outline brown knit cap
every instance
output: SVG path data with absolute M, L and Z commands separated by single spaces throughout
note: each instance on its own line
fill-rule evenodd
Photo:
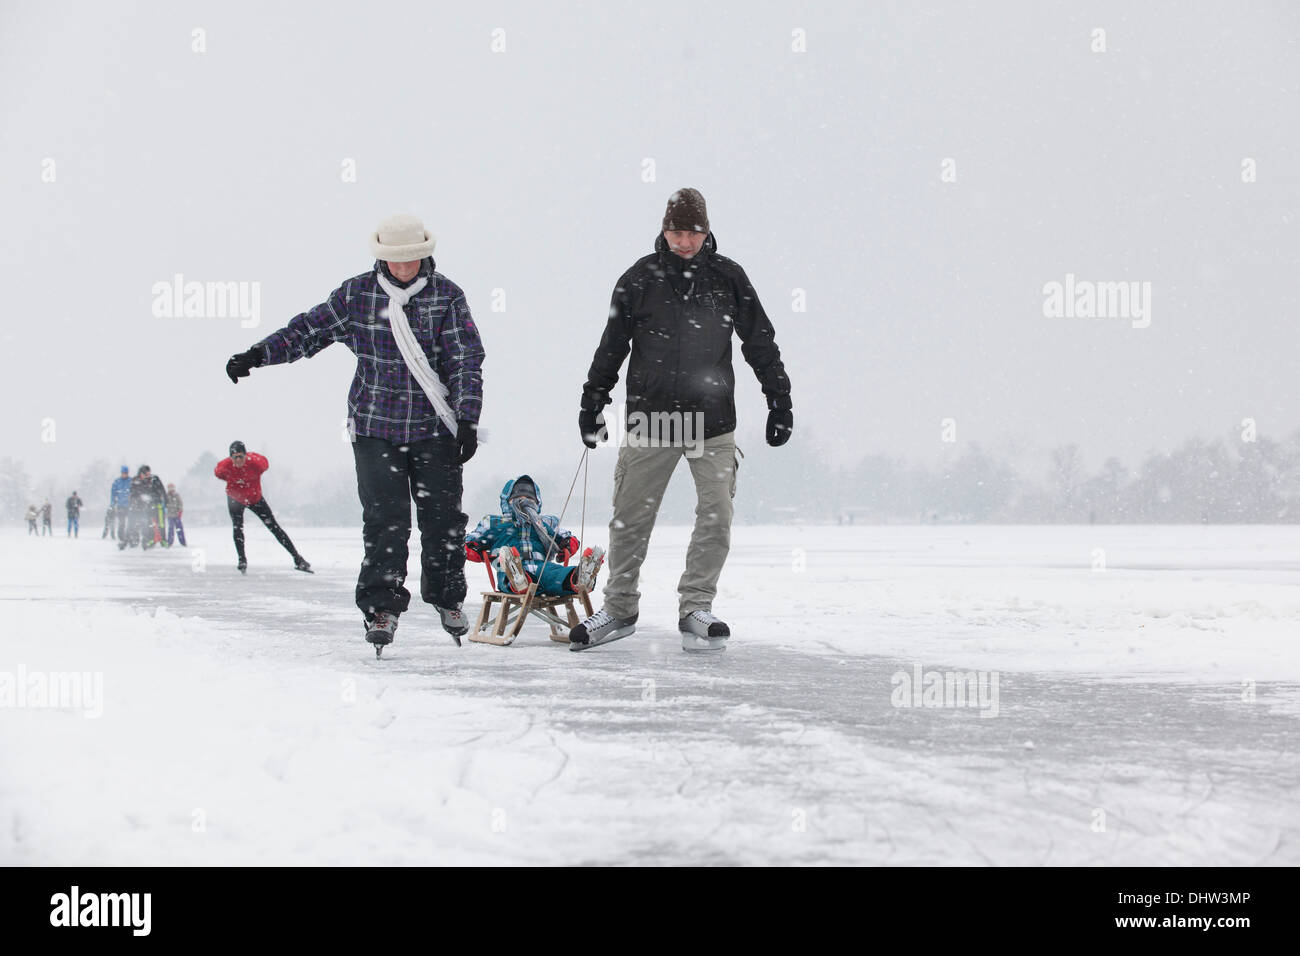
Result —
M 678 190 L 669 198 L 663 224 L 663 231 L 689 231 L 707 234 L 710 230 L 705 199 L 697 189 L 687 187 Z

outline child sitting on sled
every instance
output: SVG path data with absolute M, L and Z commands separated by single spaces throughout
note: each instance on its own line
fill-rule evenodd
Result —
M 508 593 L 523 593 L 536 581 L 538 595 L 561 595 L 592 591 L 604 557 L 604 550 L 598 546 L 586 548 L 577 566 L 569 566 L 568 562 L 582 545 L 575 535 L 560 527 L 557 516 L 541 514 L 540 489 L 528 475 L 506 481 L 500 496 L 501 515 L 488 515 L 464 538 L 467 560 L 488 564 L 496 569 L 497 590 Z M 549 551 L 552 560 L 545 560 Z

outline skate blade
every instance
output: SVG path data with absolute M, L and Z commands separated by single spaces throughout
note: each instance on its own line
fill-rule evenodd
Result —
M 682 634 L 682 650 L 689 652 L 725 651 L 728 639 L 727 637 L 711 638 L 690 634 Z
M 627 628 L 614 630 L 610 634 L 598 641 L 594 641 L 583 644 L 578 644 L 570 643 L 569 650 L 574 652 L 578 652 L 582 651 L 614 642 L 635 633 L 635 627 L 629 627 Z

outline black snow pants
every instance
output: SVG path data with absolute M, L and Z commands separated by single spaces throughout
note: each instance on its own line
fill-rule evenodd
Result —
M 421 546 L 421 597 L 425 602 L 449 609 L 461 605 L 466 595 L 464 539 L 467 516 L 461 509 L 462 468 L 458 461 L 458 445 L 453 436 L 441 435 L 400 445 L 383 439 L 357 436 L 353 444 L 359 495 L 363 510 L 364 556 L 356 589 L 356 604 L 368 620 L 377 609 L 401 614 L 409 607 L 410 593 L 405 587 L 411 519 L 411 503 L 414 499 Z
M 245 505 L 228 496 L 227 503 L 233 527 L 233 536 L 237 554 L 240 560 L 245 560 L 244 513 L 245 507 L 257 516 L 281 545 L 297 560 L 298 554 L 287 534 L 278 524 L 264 497 L 252 505 Z

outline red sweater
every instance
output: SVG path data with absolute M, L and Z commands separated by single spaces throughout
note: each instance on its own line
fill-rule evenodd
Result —
M 242 468 L 236 467 L 229 457 L 219 462 L 214 469 L 214 475 L 226 482 L 226 492 L 229 497 L 245 505 L 252 505 L 261 500 L 260 475 L 269 468 L 269 462 L 263 455 L 249 452 Z

